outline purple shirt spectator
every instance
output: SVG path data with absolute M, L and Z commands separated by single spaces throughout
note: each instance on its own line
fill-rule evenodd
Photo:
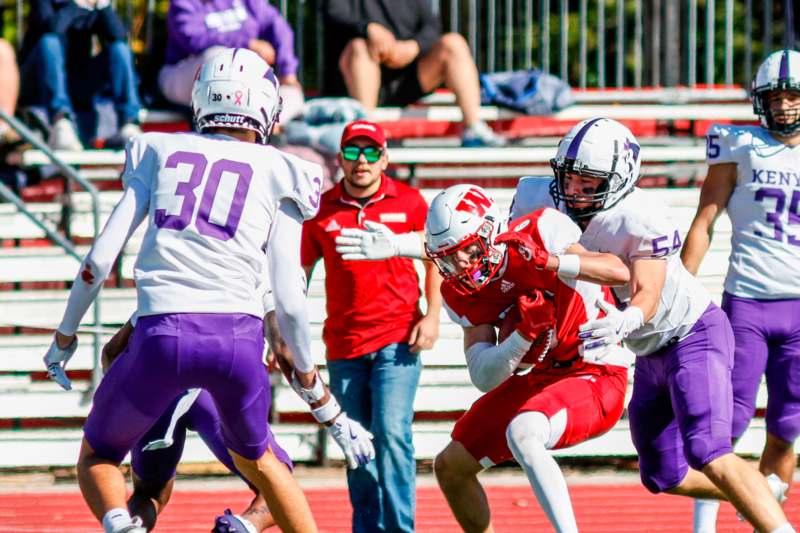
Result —
M 208 48 L 216 46 L 247 48 L 251 39 L 261 39 L 270 43 L 276 51 L 276 67 L 281 77 L 295 75 L 298 67 L 298 60 L 294 52 L 294 36 L 293 31 L 277 9 L 264 0 L 171 0 L 167 17 L 168 35 L 166 57 L 166 64 L 175 64 L 189 56 L 198 55 Z

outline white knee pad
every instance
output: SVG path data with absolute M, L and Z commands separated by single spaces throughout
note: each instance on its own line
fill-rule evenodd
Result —
M 536 411 L 525 412 L 518 415 L 512 420 L 507 429 L 506 436 L 509 446 L 512 451 L 525 441 L 531 441 L 538 442 L 547 449 L 552 449 L 560 440 L 566 428 L 566 410 L 561 410 L 550 419 L 543 413 Z
M 547 444 L 550 440 L 551 428 L 550 421 L 543 413 L 531 411 L 520 414 L 515 417 L 508 426 L 506 432 L 506 438 L 510 448 L 516 457 L 519 451 L 523 451 L 527 449 L 543 447 L 547 449 Z

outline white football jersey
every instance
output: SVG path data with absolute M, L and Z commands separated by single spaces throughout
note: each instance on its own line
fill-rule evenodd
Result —
M 726 291 L 737 296 L 760 299 L 800 298 L 800 146 L 788 146 L 778 141 L 765 129 L 759 126 L 726 126 L 714 125 L 707 134 L 707 164 L 735 163 L 737 167 L 737 181 L 727 207 L 732 226 L 731 253 L 725 284 Z
M 665 206 L 637 188 L 611 209 L 597 213 L 585 229 L 579 241 L 587 250 L 615 254 L 630 268 L 636 259 L 662 258 L 667 261 L 667 274 L 659 305 L 653 318 L 626 338 L 626 346 L 638 355 L 648 355 L 663 346 L 672 338 L 685 336 L 711 302 L 710 296 L 700 282 L 685 269 L 680 259 L 679 252 L 682 242 L 677 226 L 670 220 Z M 537 208 L 531 204 L 536 201 L 544 201 L 545 193 L 549 197 L 549 186 L 553 179 L 531 178 L 521 178 L 512 207 L 512 219 L 519 215 L 521 209 Z M 612 288 L 619 302 L 627 304 L 631 297 L 631 286 L 627 285 Z
M 526 176 L 519 179 L 517 186 L 516 191 L 511 203 L 509 220 L 513 220 L 544 207 L 549 207 L 556 208 L 554 201 L 550 193 L 550 186 L 554 181 L 553 177 L 533 176 Z
M 148 225 L 134 269 L 137 292 L 139 316 L 167 313 L 244 313 L 262 318 L 264 312 L 264 295 L 269 286 L 265 250 L 272 223 L 281 200 L 292 199 L 306 219 L 313 217 L 318 210 L 322 180 L 319 166 L 268 146 L 244 142 L 222 135 L 146 133 L 132 140 L 126 150 L 126 162 L 122 178 L 125 185 L 135 180 L 149 191 Z

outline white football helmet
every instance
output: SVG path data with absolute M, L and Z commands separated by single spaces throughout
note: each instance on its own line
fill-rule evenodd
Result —
M 800 109 L 787 110 L 782 112 L 778 121 L 774 115 L 769 104 L 769 94 L 774 91 L 795 91 L 800 92 L 800 52 L 793 50 L 785 49 L 771 53 L 759 67 L 751 87 L 751 95 L 754 113 L 759 116 L 763 127 L 780 135 L 790 135 L 800 130 Z
M 563 201 L 568 215 L 575 219 L 591 217 L 598 212 L 611 208 L 633 190 L 639 178 L 640 166 L 640 145 L 629 129 L 618 122 L 607 118 L 595 118 L 582 121 L 571 129 L 560 141 L 555 158 L 550 161 L 555 177 L 550 192 L 557 206 Z M 565 189 L 565 180 L 570 173 L 589 178 L 600 178 L 604 180 L 595 190 L 578 195 L 567 195 Z M 584 203 L 591 202 L 591 206 L 578 208 L 572 206 L 579 202 Z
M 459 184 L 448 188 L 437 195 L 431 203 L 425 224 L 426 242 L 426 253 L 436 264 L 445 282 L 462 294 L 474 293 L 489 282 L 501 266 L 504 248 L 498 248 L 493 243 L 495 237 L 500 233 L 502 216 L 499 208 L 494 200 L 480 187 L 467 184 Z
M 193 117 L 196 129 L 201 132 L 209 128 L 220 127 L 251 130 L 256 132 L 260 143 L 267 144 L 274 124 L 278 122 L 280 110 L 279 83 L 271 67 L 257 54 L 251 50 L 239 48 L 229 48 L 204 63 L 196 75 L 192 93 L 192 103 Z

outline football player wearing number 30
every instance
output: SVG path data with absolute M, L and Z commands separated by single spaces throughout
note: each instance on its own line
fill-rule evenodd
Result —
M 734 404 L 732 437 L 736 440 L 743 434 L 755 412 L 757 393 L 764 373 L 768 392 L 766 419 L 767 439 L 760 463 L 761 473 L 779 477 L 788 489 L 797 462 L 793 444 L 800 434 L 800 384 L 795 377 L 800 374 L 800 189 L 800 53 L 793 50 L 780 50 L 767 57 L 756 73 L 751 94 L 754 111 L 761 119 L 761 126 L 712 126 L 707 135 L 708 174 L 702 188 L 699 205 L 682 253 L 682 258 L 689 272 L 696 273 L 709 247 L 715 223 L 720 214 L 727 208 L 732 228 L 731 252 L 722 303 L 735 334 L 735 352 L 732 376 Z M 717 505 L 700 501 L 696 506 L 696 532 L 714 531 Z
M 238 471 L 263 493 L 273 517 L 283 531 L 316 532 L 316 526 L 304 494 L 279 456 L 267 421 L 271 390 L 262 364 L 264 303 L 258 292 L 267 275 L 273 288 L 278 325 L 294 358 L 292 387 L 312 408 L 312 414 L 334 434 L 351 435 L 343 444 L 355 467 L 374 456 L 369 433 L 344 414 L 319 377 L 310 352 L 310 336 L 300 255 L 302 223 L 315 215 L 319 206 L 321 168 L 265 145 L 279 114 L 278 82 L 270 67 L 253 51 L 229 48 L 203 65 L 195 81 L 192 99 L 195 127 L 201 133 L 146 133 L 127 144 L 122 197 L 83 262 L 72 288 L 64 316 L 45 359 L 50 376 L 66 388 L 70 387 L 64 368 L 77 343 L 76 328 L 101 288 L 117 256 L 138 226 L 147 218 L 148 224 L 134 269 L 137 294 L 136 325 L 127 348 L 112 365 L 94 395 L 92 410 L 87 418 L 77 470 L 82 495 L 106 533 L 145 533 L 139 517 L 131 517 L 126 507 L 125 480 L 117 465 L 184 389 L 201 388 L 209 392 L 219 412 L 225 444 Z

